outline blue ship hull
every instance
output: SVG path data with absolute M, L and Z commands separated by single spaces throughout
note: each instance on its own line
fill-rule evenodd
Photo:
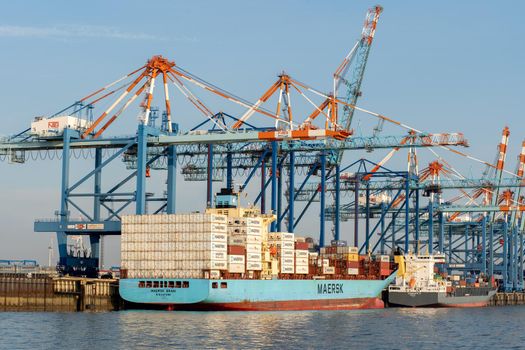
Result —
M 382 290 L 390 284 L 396 273 L 383 280 L 255 280 L 229 279 L 224 280 L 194 279 L 124 279 L 120 281 L 120 294 L 123 299 L 132 303 L 164 305 L 171 309 L 200 310 L 326 310 L 372 308 L 381 308 L 385 306 L 380 298 Z

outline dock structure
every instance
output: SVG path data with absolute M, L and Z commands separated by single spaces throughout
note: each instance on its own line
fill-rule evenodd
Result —
M 33 274 L 29 275 L 21 273 L 2 273 L 0 277 L 0 311 L 52 311 L 56 312 L 95 311 L 110 311 L 119 310 L 122 304 L 118 292 L 118 281 L 113 279 L 96 279 L 72 277 L 59 277 L 46 274 Z
M 521 305 L 525 305 L 525 292 L 500 292 L 495 295 L 492 299 L 489 305 L 492 306 L 508 306 Z

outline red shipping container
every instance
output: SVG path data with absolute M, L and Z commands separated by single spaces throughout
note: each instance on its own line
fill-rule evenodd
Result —
M 346 264 L 347 268 L 359 268 L 360 264 L 358 261 L 347 261 Z
M 231 255 L 245 255 L 245 248 L 244 246 L 230 245 L 228 247 L 228 254 Z
M 389 269 L 380 269 L 380 276 L 389 276 L 391 274 L 391 270 Z
M 309 246 L 309 243 L 305 242 L 295 242 L 295 249 L 298 250 L 308 250 Z

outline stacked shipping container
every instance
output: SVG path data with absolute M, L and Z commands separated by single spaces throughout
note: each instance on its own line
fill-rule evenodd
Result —
M 322 270 L 322 274 L 332 274 L 352 276 L 369 276 L 374 275 L 381 278 L 388 276 L 392 273 L 390 258 L 388 255 L 378 255 L 374 256 L 364 255 L 359 255 L 357 247 L 333 244 L 335 245 L 320 248 L 320 254 L 318 260 L 311 260 L 311 263 L 316 264 L 317 269 L 312 269 L 318 273 Z
M 262 244 L 264 237 L 264 230 L 262 226 L 262 220 L 259 218 L 240 218 L 230 217 L 228 220 L 228 240 L 230 247 L 243 247 L 245 251 L 246 271 L 262 271 Z
M 297 237 L 296 235 L 295 240 L 295 274 L 309 274 L 309 245 L 303 237 Z
M 268 244 L 271 250 L 275 255 L 278 260 L 279 267 L 280 273 L 287 274 L 295 274 L 295 249 L 294 234 L 285 232 L 272 232 L 268 234 Z
M 227 243 L 227 220 L 225 216 L 212 214 L 193 213 L 189 214 L 122 216 L 121 252 L 121 264 L 123 269 L 127 270 L 127 278 L 204 278 L 203 271 L 209 270 L 217 272 L 228 268 Z
M 319 253 L 309 251 L 313 245 L 311 239 L 306 239 L 287 232 L 268 232 L 267 222 L 260 217 L 229 217 L 225 215 L 209 213 L 193 213 L 189 214 L 155 215 L 131 215 L 122 217 L 121 253 L 122 267 L 127 273 L 127 278 L 272 278 L 279 275 L 284 278 L 314 278 L 314 276 L 330 276 L 340 278 L 384 278 L 392 273 L 390 257 L 383 255 L 372 256 L 358 254 L 358 249 L 338 242 L 327 247 L 321 247 Z
M 228 273 L 245 273 L 246 257 L 246 251 L 244 245 L 228 245 Z

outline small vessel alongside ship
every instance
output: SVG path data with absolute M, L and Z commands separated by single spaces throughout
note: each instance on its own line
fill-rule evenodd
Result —
M 393 285 L 388 287 L 388 304 L 392 306 L 413 307 L 478 307 L 487 306 L 492 297 L 496 294 L 497 288 L 491 283 L 480 278 L 475 282 L 470 284 L 458 275 L 448 276 L 439 273 L 436 265 L 445 264 L 445 257 L 442 253 L 433 255 L 427 254 L 420 255 L 408 254 L 406 255 L 396 255 L 395 260 L 398 265 L 398 274 Z
M 205 213 L 158 215 L 131 215 L 122 217 L 122 265 L 120 285 L 120 295 L 126 301 L 142 305 L 153 305 L 175 310 L 341 310 L 385 307 L 380 294 L 395 278 L 394 264 L 388 256 L 359 255 L 357 248 L 348 246 L 342 241 L 333 241 L 331 245 L 317 250 L 312 240 L 286 232 L 268 232 L 268 225 L 276 218 L 272 215 L 261 214 L 259 209 L 254 207 L 244 208 L 238 205 L 238 195 L 229 190 L 222 190 L 216 197 L 215 208 L 208 208 Z

